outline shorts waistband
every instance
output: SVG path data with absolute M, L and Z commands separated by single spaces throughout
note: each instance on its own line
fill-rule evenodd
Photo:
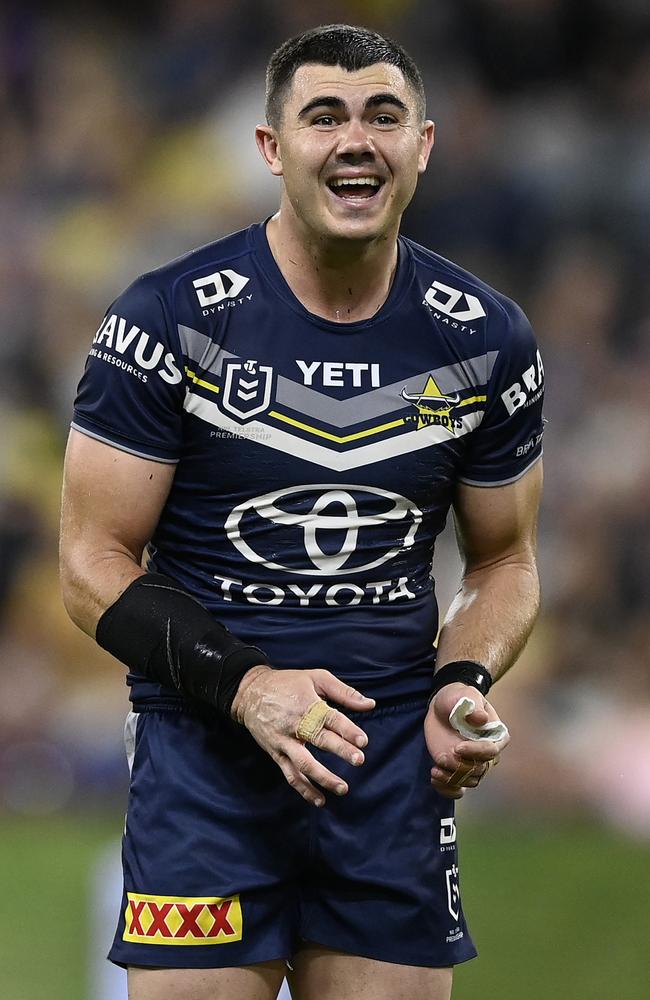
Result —
M 132 704 L 132 711 L 136 714 L 159 712 L 179 713 L 193 716 L 212 723 L 223 720 L 217 711 L 209 706 L 196 702 L 185 701 L 177 699 L 156 698 L 140 703 L 136 702 Z M 423 694 L 419 696 L 410 695 L 382 700 L 371 711 L 353 711 L 332 703 L 334 707 L 340 708 L 343 713 L 352 719 L 375 718 L 390 714 L 395 714 L 427 706 L 428 694 Z

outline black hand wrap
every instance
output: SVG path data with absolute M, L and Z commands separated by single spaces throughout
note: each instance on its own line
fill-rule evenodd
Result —
M 481 664 L 475 661 L 468 660 L 450 661 L 434 673 L 432 693 L 429 698 L 429 705 L 440 689 L 450 683 L 461 683 L 475 687 L 486 697 L 494 680 L 488 670 Z
M 262 664 L 270 665 L 267 656 L 261 650 L 238 639 L 224 626 L 217 622 L 201 604 L 162 574 L 147 573 L 134 581 L 100 618 L 96 631 L 96 642 L 135 672 L 212 706 L 228 717 L 241 679 L 251 667 Z

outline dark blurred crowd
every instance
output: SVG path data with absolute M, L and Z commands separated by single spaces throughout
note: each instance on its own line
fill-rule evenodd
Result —
M 56 543 L 61 465 L 74 391 L 92 336 L 108 304 L 136 274 L 273 212 L 279 191 L 254 149 L 252 128 L 263 116 L 264 65 L 273 48 L 291 34 L 321 23 L 345 21 L 376 28 L 404 43 L 422 68 L 438 138 L 433 158 L 405 220 L 403 232 L 477 273 L 520 302 L 535 325 L 547 377 L 546 490 L 539 538 L 545 607 L 535 633 L 517 668 L 496 688 L 494 699 L 516 738 L 496 778 L 476 795 L 472 808 L 597 814 L 639 834 L 650 833 L 650 529 L 650 299 L 648 237 L 650 218 L 650 10 L 645 0 L 305 0 L 185 0 L 41 5 L 24 0 L 0 7 L 0 429 L 0 809 L 45 813 L 84 798 L 92 804 L 124 789 L 119 728 L 128 703 L 118 667 L 67 621 L 61 605 L 56 574 Z M 443 604 L 452 594 L 459 569 L 447 537 L 438 551 Z

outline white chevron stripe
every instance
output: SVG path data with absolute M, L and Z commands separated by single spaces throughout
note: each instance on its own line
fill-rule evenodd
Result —
M 450 440 L 451 434 L 443 427 L 431 426 L 412 431 L 381 441 L 375 442 L 341 453 L 317 443 L 309 441 L 282 430 L 254 420 L 242 425 L 223 414 L 215 403 L 188 390 L 184 404 L 185 410 L 212 425 L 257 443 L 295 456 L 325 468 L 340 472 L 358 468 L 435 445 Z M 473 412 L 462 417 L 462 428 L 455 430 L 455 437 L 463 436 L 476 428 L 482 420 L 483 412 Z

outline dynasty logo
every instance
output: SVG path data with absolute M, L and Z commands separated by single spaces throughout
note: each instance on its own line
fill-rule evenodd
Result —
M 415 425 L 415 429 L 431 426 L 442 426 L 446 428 L 452 433 L 462 428 L 462 419 L 453 415 L 453 410 L 460 402 L 460 393 L 446 394 L 441 391 L 431 373 L 424 387 L 420 392 L 412 392 L 403 387 L 401 391 L 401 397 L 416 408 L 417 413 L 408 415 L 405 419 L 408 423 Z

